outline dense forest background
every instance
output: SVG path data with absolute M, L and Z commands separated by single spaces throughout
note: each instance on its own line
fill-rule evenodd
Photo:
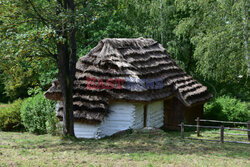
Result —
M 76 0 L 76 10 L 75 19 L 77 47 L 77 54 L 78 58 L 83 56 L 103 38 L 134 38 L 139 37 L 152 38 L 162 44 L 167 50 L 167 51 L 186 72 L 208 87 L 211 93 L 216 97 L 224 95 L 236 98 L 240 100 L 249 102 L 250 94 L 249 74 L 248 69 L 249 64 L 248 53 L 248 7 L 249 5 L 247 0 L 193 0 L 191 1 L 183 0 Z M 0 102 L 4 103 L 12 101 L 16 99 L 28 97 L 30 93 L 39 90 L 46 90 L 50 85 L 52 80 L 57 78 L 57 72 L 56 60 L 52 58 L 56 51 L 56 41 L 64 39 L 58 36 L 52 26 L 64 22 L 70 21 L 70 15 L 64 14 L 57 16 L 52 15 L 55 3 L 54 1 L 34 0 L 20 0 L 16 1 L 8 0 L 1 0 L 0 7 Z M 52 24 L 46 25 L 38 20 L 45 20 Z

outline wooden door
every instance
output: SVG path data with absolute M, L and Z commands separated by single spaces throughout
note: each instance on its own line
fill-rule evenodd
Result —
M 174 97 L 169 99 L 168 99 L 164 101 L 164 127 L 167 129 L 173 130 L 177 130 L 180 129 L 178 125 L 184 120 L 184 105 L 177 99 L 179 98 Z

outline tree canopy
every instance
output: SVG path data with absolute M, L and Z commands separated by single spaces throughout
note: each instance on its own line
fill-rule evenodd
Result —
M 249 78 L 248 68 L 249 64 L 248 53 L 248 9 L 249 3 L 245 0 L 194 0 L 190 1 L 182 0 L 158 0 L 156 1 L 146 0 L 75 0 L 75 20 L 74 25 L 76 29 L 76 39 L 77 49 L 76 54 L 78 58 L 83 56 L 102 39 L 108 37 L 112 38 L 119 37 L 133 38 L 142 36 L 152 38 L 163 44 L 167 51 L 185 71 L 199 80 L 209 87 L 213 93 L 226 94 L 239 97 L 245 100 L 249 97 Z M 27 91 L 30 88 L 40 87 L 44 90 L 47 89 L 53 79 L 57 77 L 58 70 L 56 60 L 52 57 L 57 54 L 57 42 L 65 42 L 65 38 L 57 33 L 58 26 L 65 25 L 64 29 L 70 29 L 72 16 L 69 10 L 64 10 L 60 5 L 60 0 L 56 1 L 32 0 L 2 0 L 0 3 L 0 74 L 0 90 L 2 101 L 13 100 L 19 97 L 24 97 L 28 96 Z M 61 7 L 58 16 L 54 13 Z

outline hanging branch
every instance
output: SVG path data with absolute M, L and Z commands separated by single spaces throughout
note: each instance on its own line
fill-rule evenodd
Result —
M 34 11 L 41 20 L 45 26 L 46 25 L 48 27 L 49 27 L 47 23 L 47 20 L 43 17 L 42 16 L 38 11 L 35 6 L 32 2 L 31 0 L 27 0 L 27 1 L 32 7 Z

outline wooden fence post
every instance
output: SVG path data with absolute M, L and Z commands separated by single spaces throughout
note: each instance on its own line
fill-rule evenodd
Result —
M 248 133 L 248 141 L 250 141 L 250 122 L 249 120 L 247 125 Z
M 200 135 L 200 126 L 199 128 L 200 124 L 200 119 L 201 118 L 197 117 L 197 137 L 201 136 Z
M 224 143 L 224 127 L 225 126 L 221 125 L 220 136 L 220 142 L 223 143 Z
M 181 138 L 184 139 L 184 124 L 185 123 L 181 122 Z

